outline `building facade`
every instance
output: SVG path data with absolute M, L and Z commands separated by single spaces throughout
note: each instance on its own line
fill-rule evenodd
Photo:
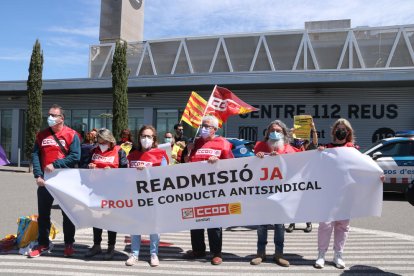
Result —
M 278 32 L 183 38 L 128 43 L 128 65 L 131 71 L 128 85 L 129 109 L 129 126 L 134 132 L 143 124 L 154 124 L 161 135 L 178 121 L 192 91 L 196 91 L 207 100 L 216 84 L 230 89 L 244 101 L 260 109 L 247 115 L 231 117 L 222 129 L 226 136 L 255 140 L 262 139 L 264 130 L 271 120 L 279 119 L 293 127 L 293 115 L 308 114 L 313 116 L 322 144 L 330 141 L 330 125 L 338 118 L 348 118 L 355 129 L 358 144 L 363 148 L 382 138 L 392 136 L 397 130 L 413 129 L 414 117 L 412 112 L 414 91 L 414 25 L 379 27 L 362 27 L 352 28 L 347 20 L 307 23 L 305 29 Z M 82 134 L 93 128 L 111 127 L 112 94 L 110 69 L 114 47 L 113 42 L 90 46 L 90 67 L 89 79 L 45 80 L 43 101 L 44 115 L 52 103 L 58 103 L 66 109 L 66 123 Z M 0 142 L 13 163 L 19 159 L 19 150 L 24 147 L 24 129 L 26 104 L 26 81 L 0 82 Z M 186 133 L 191 135 L 195 132 L 187 127 Z

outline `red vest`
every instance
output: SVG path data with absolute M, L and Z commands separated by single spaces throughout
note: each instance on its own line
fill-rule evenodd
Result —
M 208 160 L 212 156 L 216 156 L 220 159 L 227 159 L 234 158 L 233 154 L 231 150 L 232 148 L 232 144 L 222 137 L 215 137 L 214 139 L 207 141 L 199 137 L 195 142 L 194 148 L 191 152 L 190 157 L 190 162 L 195 162 Z
M 37 134 L 36 143 L 39 149 L 41 162 L 42 170 L 48 165 L 59 159 L 65 158 L 64 154 L 61 150 L 59 145 L 55 140 L 49 128 L 47 128 Z M 77 132 L 67 126 L 63 126 L 62 130 L 55 134 L 58 139 L 62 145 L 68 153 L 70 150 L 70 146 Z
M 268 153 L 272 152 L 272 151 L 267 142 L 268 141 L 258 141 L 255 146 L 254 148 L 254 152 L 256 153 L 261 152 Z M 278 149 L 276 152 L 279 154 L 286 154 L 291 153 L 300 152 L 301 150 L 294 147 L 288 144 L 285 144 L 283 149 Z
M 135 151 L 130 152 L 127 158 L 129 162 L 129 167 L 132 168 L 136 168 L 140 165 L 142 164 L 146 167 L 156 166 L 160 166 L 163 158 L 165 158 L 167 164 L 169 160 L 165 150 L 157 148 L 153 148 L 148 151 L 143 152 L 138 150 L 133 150 Z
M 114 168 L 119 168 L 119 152 L 120 148 L 119 146 L 115 146 L 111 149 L 109 149 L 106 151 L 102 153 L 99 147 L 99 146 L 93 149 L 91 153 L 92 154 L 91 163 L 96 164 L 96 168 L 103 168 L 107 167 Z

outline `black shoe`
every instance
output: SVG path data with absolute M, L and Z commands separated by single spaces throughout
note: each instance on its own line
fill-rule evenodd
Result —
M 113 245 L 109 245 L 107 250 L 104 256 L 104 260 L 110 260 L 114 257 L 115 251 L 115 246 Z
M 293 223 L 291 223 L 285 230 L 287 231 L 285 232 L 291 233 L 295 228 L 295 224 Z
M 304 230 L 305 233 L 308 233 L 312 231 L 312 224 L 310 223 L 306 223 L 306 228 Z
M 89 249 L 89 250 L 85 255 L 86 258 L 90 258 L 98 254 L 101 254 L 102 252 L 101 246 L 99 245 L 93 245 L 93 247 Z
M 206 257 L 206 252 L 204 251 L 196 251 L 190 250 L 186 252 L 183 256 L 184 259 L 195 259 L 202 258 Z

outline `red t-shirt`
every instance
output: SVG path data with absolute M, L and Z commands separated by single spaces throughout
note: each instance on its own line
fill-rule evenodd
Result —
M 228 159 L 235 158 L 231 150 L 232 148 L 232 144 L 222 137 L 216 137 L 211 140 L 205 140 L 201 138 L 196 139 L 194 146 L 194 148 L 191 152 L 190 157 L 190 162 L 195 162 L 208 160 L 212 156 L 216 156 L 220 159 Z
M 356 146 L 351 142 L 347 142 L 343 144 L 336 144 L 330 143 L 326 145 L 326 148 L 344 147 L 352 147 L 359 148 Z
M 256 153 L 261 152 L 268 153 L 272 152 L 272 150 L 268 144 L 267 141 L 258 141 L 255 146 L 254 148 L 254 152 Z M 291 153 L 300 152 L 301 150 L 294 147 L 288 144 L 285 144 L 283 148 L 277 150 L 276 152 L 279 154 L 286 154 Z

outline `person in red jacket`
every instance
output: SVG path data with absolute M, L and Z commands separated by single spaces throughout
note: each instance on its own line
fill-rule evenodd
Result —
M 189 162 L 207 161 L 210 163 L 214 163 L 221 159 L 227 159 L 234 158 L 232 151 L 232 144 L 222 137 L 219 137 L 215 135 L 218 128 L 218 121 L 216 117 L 212 116 L 205 116 L 202 120 L 202 124 L 199 132 L 200 137 L 196 139 L 193 146 L 189 146 L 188 149 L 190 153 L 189 158 Z M 214 265 L 218 265 L 222 263 L 222 228 L 211 228 L 207 230 L 208 234 L 210 251 L 213 255 L 211 262 Z M 193 259 L 203 257 L 206 255 L 206 246 L 204 240 L 204 229 L 193 229 L 191 232 L 191 237 L 192 249 L 182 256 L 187 259 Z
M 103 128 L 97 131 L 97 146 L 91 150 L 89 158 L 85 164 L 89 169 L 100 169 L 123 168 L 128 168 L 128 161 L 126 157 L 126 154 L 120 146 L 116 145 L 116 141 L 111 131 L 107 129 Z M 85 257 L 89 258 L 101 253 L 102 253 L 101 245 L 103 229 L 93 227 L 93 236 L 94 244 L 86 254 Z M 117 233 L 108 230 L 108 248 L 104 258 L 106 260 L 112 259 L 115 253 L 115 246 Z
M 169 162 L 167 154 L 165 150 L 157 148 L 158 142 L 156 129 L 150 125 L 145 125 L 139 130 L 137 147 L 128 155 L 129 167 L 132 168 L 136 168 L 141 171 L 147 167 L 160 166 L 166 166 Z M 131 235 L 131 254 L 129 258 L 125 263 L 126 266 L 131 266 L 137 264 L 138 262 L 141 240 L 141 235 Z M 150 235 L 150 265 L 154 267 L 159 265 L 158 250 L 161 235 L 154 233 Z
M 64 125 L 64 111 L 61 106 L 55 104 L 49 109 L 47 122 L 50 128 L 45 129 L 37 134 L 32 155 L 33 171 L 38 187 L 37 193 L 38 205 L 38 224 L 39 230 L 38 241 L 38 245 L 30 252 L 28 257 L 33 258 L 38 257 L 43 253 L 52 251 L 53 244 L 49 240 L 49 235 L 51 224 L 50 218 L 51 210 L 54 199 L 45 187 L 44 173 L 49 173 L 53 172 L 55 168 L 74 168 L 80 159 L 80 141 L 76 131 Z M 63 227 L 65 247 L 64 252 L 64 257 L 71 257 L 74 253 L 73 247 L 75 232 L 75 226 L 62 210 L 63 220 Z
M 280 154 L 287 154 L 302 151 L 294 147 L 289 144 L 289 133 L 285 124 L 279 120 L 276 120 L 271 122 L 267 128 L 265 136 L 263 141 L 258 141 L 255 146 L 254 151 L 257 157 L 262 158 L 266 155 L 274 156 Z M 284 258 L 283 254 L 285 229 L 284 228 L 284 224 L 274 224 L 274 236 L 275 250 L 274 259 L 275 263 L 286 268 L 290 265 L 289 261 Z M 267 231 L 268 225 L 259 225 L 257 228 L 258 239 L 257 246 L 257 255 L 249 262 L 253 265 L 257 265 L 266 259 L 266 253 L 265 249 L 267 244 Z
M 332 233 L 334 231 L 334 256 L 333 261 L 336 267 L 341 269 L 345 268 L 345 263 L 343 260 L 342 255 L 344 247 L 349 231 L 350 219 L 345 220 L 326 222 L 320 222 L 318 230 L 318 256 L 313 267 L 318 268 L 323 268 L 325 264 L 325 255 L 328 249 Z M 341 118 L 334 123 L 331 130 L 332 142 L 323 147 L 324 146 L 319 147 L 319 151 L 325 148 L 346 147 L 355 147 L 355 140 L 354 131 L 349 121 L 345 119 Z

